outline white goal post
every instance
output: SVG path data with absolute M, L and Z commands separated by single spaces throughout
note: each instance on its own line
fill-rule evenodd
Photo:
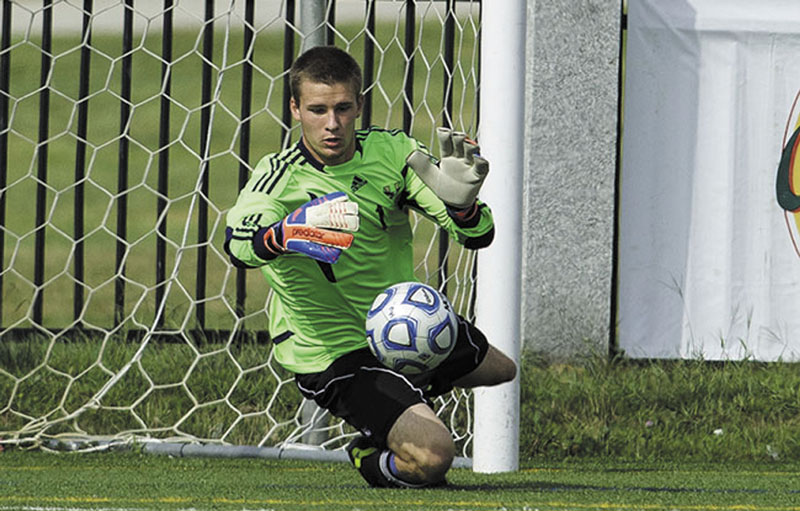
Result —
M 495 246 L 485 256 L 460 248 L 423 218 L 413 216 L 417 278 L 443 290 L 460 313 L 478 321 L 493 343 L 519 360 L 519 305 L 495 311 L 489 304 L 519 304 L 520 264 L 519 244 L 525 18 L 525 1 L 481 2 L 477 0 L 162 0 L 0 0 L 0 409 L 0 444 L 106 446 L 135 441 L 153 445 L 194 445 L 197 452 L 252 448 L 285 457 L 292 450 L 330 460 L 356 432 L 301 400 L 290 375 L 273 361 L 265 307 L 271 295 L 259 273 L 233 269 L 223 252 L 224 218 L 249 172 L 263 155 L 295 141 L 299 133 L 288 112 L 288 65 L 305 47 L 333 43 L 353 53 L 364 67 L 366 99 L 362 124 L 403 129 L 435 149 L 435 126 L 448 125 L 477 136 L 493 168 L 482 195 L 498 218 Z M 451 430 L 463 461 L 474 454 L 476 470 L 492 472 L 517 469 L 519 388 L 515 382 L 484 393 L 458 390 L 436 400 L 435 409 Z
M 496 224 L 495 242 L 479 253 L 476 309 L 477 325 L 488 334 L 494 345 L 516 361 L 519 367 L 521 336 L 521 265 L 523 160 L 526 12 L 526 0 L 505 0 L 482 11 L 481 97 L 479 137 L 482 152 L 490 161 L 494 170 L 482 189 L 482 199 L 491 204 Z M 520 379 L 516 378 L 511 382 L 496 387 L 475 389 L 475 437 L 473 453 L 473 468 L 479 472 L 517 471 L 519 460 L 519 421 Z

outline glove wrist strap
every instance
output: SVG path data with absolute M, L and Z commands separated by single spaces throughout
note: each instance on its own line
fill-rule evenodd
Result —
M 278 222 L 271 226 L 257 231 L 253 238 L 253 246 L 256 256 L 266 261 L 270 261 L 276 258 L 285 252 L 282 247 L 282 223 Z
M 448 214 L 460 228 L 469 228 L 477 226 L 480 220 L 479 209 L 476 201 L 472 205 L 465 208 L 457 208 L 446 205 L 446 209 Z

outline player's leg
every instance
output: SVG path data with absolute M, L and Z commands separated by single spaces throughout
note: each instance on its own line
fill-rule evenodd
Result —
M 496 348 L 490 345 L 486 355 L 477 368 L 465 375 L 453 381 L 453 385 L 457 387 L 470 388 L 480 386 L 491 386 L 507 382 L 513 380 L 516 375 L 516 363 Z
M 296 375 L 295 380 L 302 394 L 358 429 L 363 434 L 351 442 L 347 449 L 351 461 L 365 480 L 373 487 L 421 487 L 433 482 L 439 482 L 452 461 L 454 448 L 448 431 L 427 404 L 422 389 L 404 376 L 382 366 L 368 350 L 364 349 L 343 356 L 321 373 Z M 397 452 L 389 447 L 389 437 Z
M 418 385 L 426 388 L 426 396 L 430 398 L 449 392 L 454 387 L 472 388 L 478 386 L 488 386 L 500 384 L 512 380 L 516 375 L 516 364 L 498 349 L 490 345 L 484 334 L 473 324 L 459 316 L 458 340 L 453 351 L 427 378 L 426 382 L 414 380 Z
M 453 460 L 455 448 L 450 432 L 427 404 L 419 404 L 409 407 L 397 420 L 388 434 L 388 447 L 393 453 L 394 467 L 403 479 L 410 482 L 431 484 L 442 481 Z M 473 324 L 459 318 L 459 337 L 454 351 L 433 374 L 409 378 L 421 387 L 428 387 L 427 396 L 438 395 L 455 386 L 464 387 L 489 386 L 511 381 L 516 375 L 516 365 L 511 359 L 489 344 L 484 335 Z
M 355 439 L 347 448 L 351 460 L 361 474 L 372 486 L 418 488 L 445 483 L 445 475 L 452 463 L 455 453 L 455 448 L 450 432 L 427 404 L 419 403 L 406 409 L 395 422 L 389 433 L 386 447 L 381 447 L 374 438 L 361 436 Z
M 414 484 L 431 484 L 441 482 L 452 463 L 455 453 L 455 446 L 450 432 L 427 404 L 421 403 L 407 408 L 393 425 L 388 436 L 388 446 L 394 455 L 394 468 L 401 479 Z
M 450 432 L 427 404 L 420 403 L 407 408 L 393 425 L 388 436 L 388 447 L 393 453 L 393 468 L 407 482 L 431 484 L 442 481 L 453 460 L 455 448 Z M 516 363 L 497 349 L 489 344 L 482 332 L 463 318 L 459 318 L 459 335 L 453 352 L 430 376 L 408 377 L 420 387 L 429 386 L 428 396 L 438 395 L 454 386 L 463 387 L 492 386 L 512 380 L 516 375 Z

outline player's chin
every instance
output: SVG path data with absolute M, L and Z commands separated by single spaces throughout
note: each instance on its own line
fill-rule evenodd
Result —
M 339 163 L 343 163 L 342 159 L 344 158 L 345 151 L 343 147 L 332 147 L 324 146 L 318 153 L 326 163 L 330 165 L 334 165 Z

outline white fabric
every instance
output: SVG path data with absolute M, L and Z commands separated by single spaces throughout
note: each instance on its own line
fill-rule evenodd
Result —
M 619 230 L 618 345 L 631 358 L 670 358 L 800 360 L 800 260 L 794 249 L 782 210 L 776 201 L 775 180 L 786 126 L 795 99 L 800 85 L 800 0 L 629 0 Z

